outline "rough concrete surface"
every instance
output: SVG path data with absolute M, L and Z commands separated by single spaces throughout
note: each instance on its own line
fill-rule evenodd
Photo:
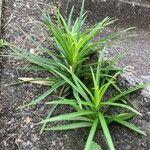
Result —
M 116 22 L 116 25 L 121 26 L 128 26 L 128 25 L 136 27 L 140 29 L 143 29 L 150 30 L 150 1 L 148 0 L 147 1 L 139 0 L 86 0 L 85 3 L 85 7 L 88 12 L 88 18 L 91 23 L 95 22 L 94 23 L 107 16 L 114 17 L 118 19 L 118 22 Z M 76 9 L 76 13 L 79 14 L 80 7 L 79 5 L 83 1 L 79 0 L 62 0 L 62 7 L 67 8 L 70 10 L 73 4 L 74 5 Z
M 6 87 L 2 86 L 1 89 L 1 95 L 2 97 L 0 105 L 0 150 L 14 150 L 18 149 L 25 150 L 83 150 L 84 145 L 88 133 L 88 129 L 59 132 L 46 132 L 41 135 L 39 134 L 40 126 L 35 126 L 34 123 L 38 122 L 41 118 L 45 117 L 49 110 L 49 107 L 44 105 L 44 102 L 34 107 L 28 109 L 18 110 L 16 108 L 23 103 L 31 101 L 34 98 L 41 93 L 46 90 L 46 87 L 41 86 L 37 86 L 30 84 L 23 84 L 19 85 Z M 36 48 L 29 43 L 25 37 L 18 28 L 18 26 L 22 27 L 26 33 L 36 37 L 40 41 L 44 44 L 45 38 L 43 37 L 44 29 L 38 29 L 33 23 L 33 19 L 40 20 L 41 16 L 40 12 L 37 8 L 37 3 L 42 8 L 52 13 L 51 8 L 48 4 L 49 4 L 50 0 L 4 0 L 3 7 L 2 34 L 4 38 L 17 45 L 28 48 L 30 50 Z M 150 51 L 149 34 L 145 32 L 139 32 L 135 37 L 126 39 L 126 40 L 118 44 L 114 44 L 110 49 L 108 55 L 109 56 L 115 55 L 116 53 L 121 51 L 127 54 L 124 58 L 120 63 L 122 65 L 130 65 L 134 66 L 134 70 L 137 76 L 145 79 L 143 80 L 148 80 L 149 71 L 150 71 L 149 61 Z M 113 124 L 110 128 L 112 134 L 116 149 L 119 150 L 149 150 L 150 142 L 149 135 L 147 138 L 139 135 L 127 129 L 117 125 Z M 11 58 L 5 58 L 4 56 L 2 64 L 2 74 L 1 85 L 14 81 L 21 76 L 34 76 L 36 77 L 49 76 L 49 74 L 43 74 L 35 72 L 24 72 L 16 70 L 16 68 L 21 66 L 25 62 L 15 60 Z M 149 130 L 150 132 L 150 107 L 146 103 L 150 99 L 144 99 L 138 95 L 133 95 L 132 99 L 139 108 L 143 115 L 143 118 L 138 117 L 133 119 L 133 122 L 146 130 L 150 136 Z M 102 144 L 103 150 L 107 150 L 106 142 L 101 132 L 98 132 L 95 141 Z M 68 108 L 61 107 L 54 113 L 58 114 L 64 112 L 67 108 L 69 112 L 72 111 Z M 2 50 L 4 54 L 9 51 L 7 48 Z M 48 100 L 54 98 L 51 96 L 47 98 Z M 130 81 L 132 81 L 132 77 L 128 76 Z M 45 46 L 52 47 L 46 44 Z
M 146 76 L 150 75 L 150 33 L 146 32 L 145 33 L 141 32 L 140 31 L 137 35 L 128 38 L 119 43 L 114 44 L 108 51 L 108 55 L 112 56 L 118 55 L 116 54 L 121 53 L 124 55 L 120 62 L 119 61 L 119 65 L 125 66 L 130 65 L 134 67 L 132 68 L 137 75 L 140 76 Z M 132 33 L 131 34 L 132 36 Z

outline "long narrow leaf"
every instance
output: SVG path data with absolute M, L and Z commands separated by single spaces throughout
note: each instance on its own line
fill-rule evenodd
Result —
M 109 100 L 107 101 L 112 102 L 119 100 L 120 98 L 125 96 L 140 89 L 144 88 L 148 86 L 150 86 L 150 83 L 144 83 L 146 84 L 141 84 L 134 87 L 132 87 L 118 95 L 114 97 L 109 99 Z
M 99 117 L 100 123 L 101 125 L 105 136 L 110 149 L 111 150 L 115 150 L 114 146 L 110 133 L 105 119 L 102 113 L 99 113 Z
M 127 105 L 118 103 L 108 102 L 102 102 L 101 105 L 107 105 L 120 107 L 128 109 L 133 112 L 141 116 L 142 116 L 142 114 L 136 110 L 131 107 Z
M 67 114 L 65 114 L 57 116 L 47 119 L 44 120 L 36 124 L 42 124 L 46 122 L 51 122 L 58 121 L 67 120 L 71 118 L 80 117 L 88 115 L 91 115 L 95 113 L 91 111 L 78 111 L 80 112 L 75 112 Z
M 77 105 L 77 103 L 76 99 L 67 99 L 63 98 L 60 100 L 56 100 L 49 102 L 46 103 L 49 104 L 56 104 L 69 105 Z M 84 101 L 80 99 L 81 106 L 82 105 L 84 105 L 94 107 L 94 105 L 92 103 Z
M 98 119 L 96 118 L 93 123 L 89 134 L 88 138 L 86 142 L 85 149 L 83 150 L 91 150 L 91 145 L 96 131 L 98 124 Z
M 134 125 L 126 121 L 119 119 L 115 119 L 116 122 L 123 125 L 124 126 L 128 127 L 128 128 L 141 134 L 145 136 L 146 136 L 146 133 Z
M 76 123 L 61 125 L 49 128 L 48 128 L 43 129 L 49 131 L 49 130 L 53 131 L 57 130 L 55 131 L 60 130 L 65 130 L 76 129 L 85 127 L 89 127 L 93 124 L 90 122 L 78 122 L 80 123 Z
M 122 114 L 113 115 L 109 116 L 105 115 L 105 118 L 107 118 L 107 124 L 109 124 L 114 121 L 116 120 L 114 119 L 120 119 L 125 121 L 126 120 L 133 118 L 135 115 L 135 113 L 120 113 Z
M 50 110 L 46 118 L 47 119 L 49 119 L 54 111 L 57 107 L 59 105 L 56 104 L 51 107 L 53 108 L 50 108 Z M 48 123 L 44 123 L 40 131 L 40 134 L 42 134 L 45 129 L 45 128 L 47 124 Z
M 34 100 L 33 100 L 29 103 L 19 107 L 17 108 L 23 108 L 34 105 L 38 103 L 42 100 L 53 92 L 58 88 L 64 84 L 66 82 L 62 81 L 58 81 L 60 82 L 55 83 L 52 87 L 43 94 L 39 96 L 39 97 Z

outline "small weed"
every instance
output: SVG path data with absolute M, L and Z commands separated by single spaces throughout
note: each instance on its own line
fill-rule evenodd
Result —
M 0 39 L 0 48 L 5 48 L 7 46 L 7 42 L 3 39 Z

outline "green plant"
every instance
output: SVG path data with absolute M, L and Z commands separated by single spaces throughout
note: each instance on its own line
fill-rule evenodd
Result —
M 3 39 L 0 39 L 0 48 L 3 48 L 7 46 L 7 42 Z
M 49 118 L 45 119 L 38 123 L 39 124 L 63 121 L 73 121 L 73 123 L 62 125 L 53 126 L 43 129 L 48 131 L 76 129 L 79 128 L 91 127 L 87 141 L 85 146 L 85 150 L 91 150 L 93 145 L 93 140 L 95 133 L 98 128 L 102 129 L 107 141 L 110 150 L 115 150 L 113 143 L 108 126 L 110 123 L 116 122 L 141 134 L 146 135 L 144 131 L 141 130 L 133 124 L 127 121 L 135 115 L 139 115 L 142 116 L 140 112 L 135 109 L 131 107 L 124 101 L 121 101 L 123 97 L 150 84 L 144 84 L 138 85 L 127 90 L 122 92 L 120 90 L 118 94 L 107 99 L 105 97 L 107 90 L 115 84 L 117 76 L 122 72 L 120 71 L 116 72 L 112 77 L 109 77 L 105 80 L 102 73 L 101 67 L 103 63 L 103 56 L 102 58 L 103 53 L 101 51 L 97 66 L 96 73 L 91 66 L 90 68 L 93 81 L 92 83 L 93 87 L 89 87 L 84 83 L 74 74 L 72 70 L 69 70 L 65 65 L 58 64 L 63 68 L 72 76 L 72 80 L 55 70 L 52 70 L 56 73 L 72 87 L 73 91 L 74 98 L 68 98 L 60 97 L 58 100 L 47 102 L 47 104 L 54 105 L 54 104 L 69 105 L 74 108 L 74 112 L 63 114 Z M 108 110 L 113 107 L 122 108 L 129 110 L 128 111 L 115 113 L 110 115 L 108 112 Z
M 97 24 L 93 26 L 88 29 L 83 29 L 83 26 L 86 19 L 86 13 L 84 13 L 84 0 L 83 0 L 81 9 L 79 17 L 73 23 L 72 17 L 74 7 L 70 12 L 68 20 L 65 20 L 61 14 L 60 14 L 58 9 L 55 10 L 56 20 L 51 19 L 50 15 L 49 15 L 41 10 L 43 15 L 44 22 L 42 23 L 48 30 L 53 37 L 53 41 L 51 41 L 56 50 L 56 51 L 47 49 L 30 36 L 25 33 L 21 28 L 21 30 L 25 35 L 35 46 L 39 48 L 39 50 L 45 55 L 31 54 L 28 50 L 15 46 L 12 44 L 7 42 L 7 44 L 11 50 L 10 56 L 12 56 L 19 59 L 23 59 L 32 64 L 32 67 L 27 66 L 27 67 L 20 68 L 24 70 L 40 71 L 44 72 L 51 73 L 50 77 L 44 78 L 31 77 L 29 78 L 20 77 L 18 83 L 31 82 L 31 83 L 44 85 L 49 87 L 49 89 L 39 96 L 31 101 L 31 102 L 18 107 L 19 108 L 23 108 L 35 105 L 46 98 L 46 97 L 59 89 L 60 91 L 59 95 L 64 95 L 68 94 L 67 90 L 69 89 L 68 83 L 59 76 L 60 75 L 55 74 L 53 70 L 55 70 L 62 74 L 68 78 L 72 77 L 67 73 L 65 69 L 61 67 L 58 63 L 62 64 L 68 68 L 68 69 L 73 71 L 78 77 L 83 79 L 88 78 L 90 81 L 90 74 L 89 65 L 95 66 L 97 61 L 92 62 L 87 64 L 87 59 L 92 55 L 90 54 L 95 54 L 100 51 L 113 40 L 120 37 L 120 35 L 131 29 L 127 29 L 114 33 L 112 33 L 104 37 L 97 41 L 93 40 L 96 35 L 101 33 L 106 27 L 112 24 L 116 20 L 110 19 L 112 18 L 107 17 L 103 20 Z M 106 70 L 108 75 L 116 69 L 109 67 L 106 69 L 104 64 L 103 69 L 105 72 Z M 55 104 L 46 117 L 50 117 L 57 106 Z M 40 133 L 42 133 L 44 128 L 46 125 L 45 123 L 42 128 Z M 10 85 L 16 84 L 15 82 Z
M 35 105 L 46 97 L 50 94 L 55 91 L 59 88 L 63 88 L 66 86 L 67 82 L 63 80 L 58 75 L 53 72 L 53 69 L 58 71 L 59 73 L 64 75 L 69 78 L 69 76 L 65 69 L 61 67 L 58 63 L 62 64 L 68 68 L 68 69 L 73 71 L 78 77 L 87 78 L 84 76 L 88 76 L 90 71 L 88 66 L 92 64 L 93 68 L 96 64 L 96 62 L 86 65 L 87 61 L 91 54 L 95 54 L 101 51 L 105 46 L 109 44 L 111 40 L 118 38 L 120 35 L 131 29 L 122 30 L 116 33 L 112 33 L 102 38 L 98 41 L 94 42 L 93 39 L 96 35 L 102 32 L 107 26 L 112 24 L 116 20 L 113 20 L 107 17 L 103 20 L 97 24 L 85 31 L 82 27 L 86 19 L 86 13 L 84 13 L 84 0 L 83 0 L 80 15 L 73 24 L 72 17 L 74 7 L 70 12 L 68 20 L 65 20 L 58 10 L 56 10 L 56 20 L 51 19 L 50 15 L 43 12 L 44 24 L 53 37 L 53 43 L 57 50 L 57 51 L 50 50 L 42 46 L 42 45 L 25 33 L 25 34 L 35 46 L 39 47 L 39 50 L 46 54 L 42 56 L 37 54 L 37 55 L 31 53 L 25 49 L 19 48 L 9 43 L 6 43 L 12 51 L 11 56 L 21 59 L 23 59 L 35 65 L 32 67 L 26 67 L 22 69 L 37 71 L 41 71 L 50 72 L 52 76 L 45 78 L 18 78 L 23 81 L 18 83 L 28 82 L 50 86 L 51 88 L 41 95 L 29 103 L 24 105 L 18 108 L 23 108 L 29 106 Z M 112 67 L 106 69 L 112 70 Z
M 34 66 L 21 69 L 36 71 L 42 71 L 51 73 L 51 77 L 43 78 L 18 78 L 23 82 L 29 82 L 49 86 L 50 88 L 45 92 L 29 103 L 24 105 L 19 108 L 35 105 L 56 90 L 60 89 L 59 95 L 62 99 L 52 102 L 48 102 L 48 104 L 53 104 L 52 108 L 51 108 L 46 120 L 41 121 L 40 124 L 43 124 L 41 132 L 44 130 L 65 130 L 84 127 L 91 127 L 85 148 L 86 150 L 91 149 L 100 149 L 100 146 L 92 141 L 97 128 L 102 128 L 106 137 L 109 146 L 111 150 L 115 149 L 109 132 L 108 125 L 113 122 L 116 122 L 145 135 L 145 133 L 133 125 L 126 121 L 131 118 L 136 114 L 141 115 L 139 112 L 128 105 L 124 96 L 134 91 L 147 86 L 145 85 L 140 85 L 123 92 L 120 90 L 115 82 L 117 77 L 123 70 L 122 68 L 113 68 L 118 59 L 114 59 L 107 63 L 103 57 L 103 51 L 110 42 L 111 41 L 117 38 L 122 34 L 131 29 L 131 28 L 126 29 L 119 32 L 112 33 L 96 41 L 93 40 L 95 36 L 102 32 L 107 27 L 116 21 L 108 17 L 97 24 L 86 30 L 82 29 L 86 19 L 86 13 L 83 12 L 84 6 L 84 0 L 83 0 L 80 15 L 74 22 L 72 21 L 73 9 L 70 12 L 68 20 L 65 20 L 63 16 L 56 9 L 56 19 L 54 22 L 48 14 L 43 12 L 44 24 L 53 37 L 53 43 L 57 51 L 47 49 L 35 40 L 25 33 L 25 34 L 35 46 L 38 46 L 41 51 L 47 55 L 36 55 L 29 52 L 25 49 L 19 48 L 9 43 L 5 43 L 10 47 L 12 56 L 20 59 L 24 59 L 34 65 Z M 76 110 L 75 112 L 50 118 L 54 110 L 59 104 L 70 105 Z M 78 122 L 67 125 L 45 128 L 48 122 L 56 121 L 60 121 L 62 120 L 75 120 Z M 112 106 L 126 108 L 133 113 L 128 112 L 111 115 L 107 115 L 107 111 Z M 107 91 L 107 90 L 113 87 L 118 94 L 118 95 L 104 101 L 104 97 Z M 88 63 L 88 58 L 93 54 L 97 53 L 101 54 L 97 63 L 97 58 L 93 63 Z M 70 99 L 67 97 L 70 93 L 75 99 Z M 91 84 L 93 80 L 93 86 Z

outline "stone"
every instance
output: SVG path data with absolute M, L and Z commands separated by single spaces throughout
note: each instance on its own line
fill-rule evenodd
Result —
M 144 82 L 142 80 L 138 78 L 131 72 L 125 72 L 121 74 L 119 80 L 120 83 L 126 86 L 130 86 L 128 87 L 133 86 L 134 86 L 138 84 Z
M 141 77 L 144 81 L 145 82 L 150 82 L 150 75 L 142 75 Z

